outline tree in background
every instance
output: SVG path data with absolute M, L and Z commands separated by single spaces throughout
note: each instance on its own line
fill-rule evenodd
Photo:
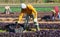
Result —
M 54 0 L 55 3 L 60 3 L 60 0 Z
M 49 3 L 53 2 L 56 3 L 60 3 L 60 0 L 0 0 L 0 3 L 14 3 L 12 4 L 19 3 Z

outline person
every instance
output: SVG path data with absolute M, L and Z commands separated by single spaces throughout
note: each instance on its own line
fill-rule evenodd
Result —
M 4 13 L 6 14 L 10 14 L 11 10 L 10 11 L 10 6 L 5 6 L 5 10 Z
M 19 21 L 18 22 L 19 24 L 22 20 L 22 18 L 25 14 L 26 15 L 25 19 L 26 18 L 24 26 L 24 30 L 26 30 L 28 27 L 28 23 L 30 18 L 32 18 L 35 26 L 36 26 L 36 30 L 39 30 L 39 25 L 37 19 L 37 12 L 33 7 L 31 4 L 27 4 L 27 5 L 24 3 L 22 3 L 21 6 L 21 12 L 19 16 Z
M 58 6 L 54 6 L 54 9 L 52 11 L 52 19 L 56 19 L 54 18 L 58 17 L 59 10 Z

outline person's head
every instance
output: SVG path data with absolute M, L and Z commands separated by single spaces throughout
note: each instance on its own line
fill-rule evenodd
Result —
M 26 4 L 22 3 L 21 6 L 22 9 L 26 9 L 27 8 Z
M 5 6 L 5 9 L 10 9 L 10 6 Z

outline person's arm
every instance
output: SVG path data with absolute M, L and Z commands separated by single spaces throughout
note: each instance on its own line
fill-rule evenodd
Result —
M 56 16 L 56 14 L 55 10 L 51 10 L 53 16 Z
M 28 7 L 31 11 L 32 9 L 32 13 L 34 17 L 34 22 L 37 22 L 37 12 L 33 7 L 33 6 L 29 4 Z
M 32 9 L 32 13 L 35 19 L 36 17 L 37 19 L 37 11 L 34 9 Z
M 37 12 L 34 8 L 32 12 L 32 13 L 34 17 L 34 22 L 37 22 Z
M 20 12 L 18 19 L 18 23 L 20 23 L 22 20 L 24 14 L 21 10 L 21 14 Z

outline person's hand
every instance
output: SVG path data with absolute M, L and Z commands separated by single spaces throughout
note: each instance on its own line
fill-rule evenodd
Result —
M 24 22 L 20 21 L 22 22 L 18 21 L 18 23 L 22 24 Z
M 20 21 L 17 22 L 20 23 Z
M 37 18 L 36 19 L 35 17 L 34 22 L 37 22 Z

